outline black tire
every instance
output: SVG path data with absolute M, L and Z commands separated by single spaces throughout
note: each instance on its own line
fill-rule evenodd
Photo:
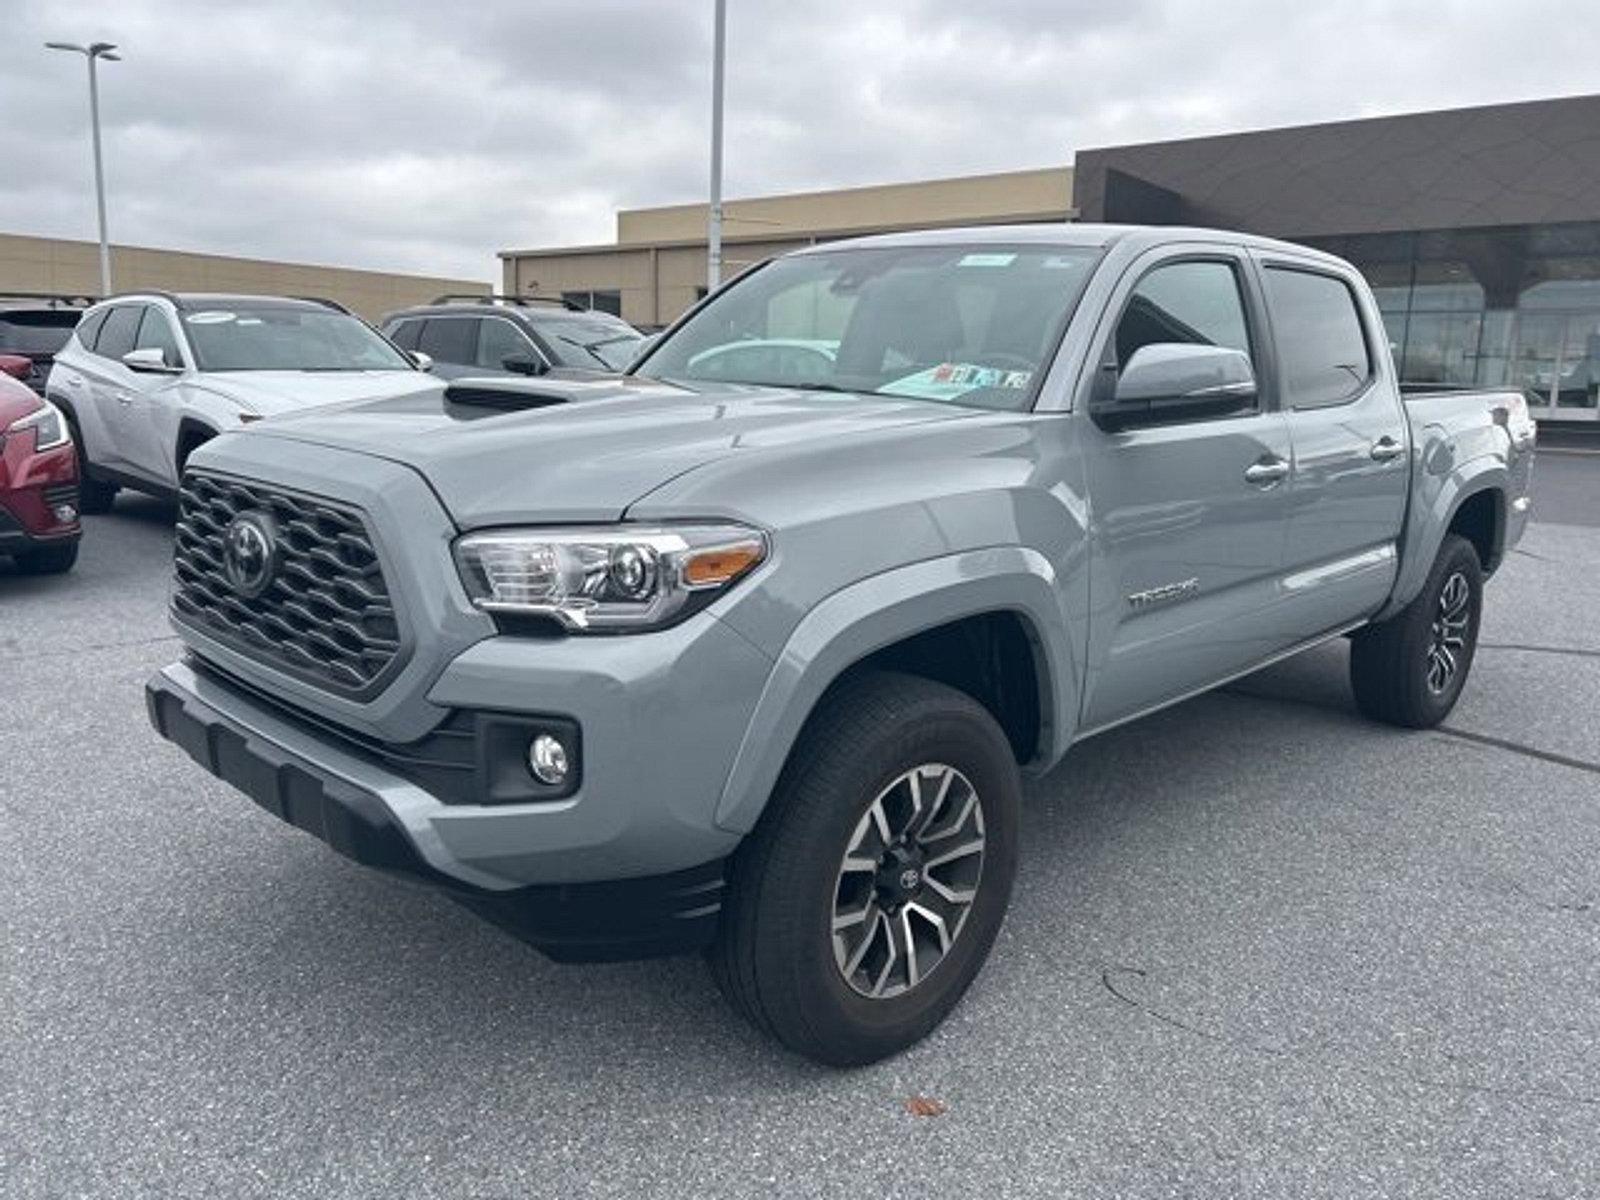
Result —
M 119 489 L 116 485 L 102 482 L 90 477 L 91 466 L 88 459 L 84 440 L 75 418 L 69 416 L 68 421 L 76 449 L 78 469 L 78 507 L 81 513 L 91 515 L 102 515 L 111 511 L 115 497 Z
M 78 542 L 74 542 L 65 545 L 42 547 L 17 554 L 13 559 L 20 573 L 28 575 L 45 575 L 65 573 L 73 568 L 78 556 Z
M 1445 539 L 1419 596 L 1393 617 L 1359 631 L 1351 640 L 1350 677 L 1359 710 L 1370 719 L 1409 728 L 1432 728 L 1451 712 L 1466 682 L 1475 653 L 1482 607 L 1483 570 L 1472 543 L 1451 533 Z M 1464 607 L 1457 608 L 1452 601 L 1465 585 Z M 1454 666 L 1446 673 L 1443 660 L 1437 657 L 1441 649 Z M 1447 611 L 1459 614 L 1446 621 Z M 1459 644 L 1449 644 L 1449 638 L 1459 639 Z
M 1009 903 L 1016 867 L 1020 777 L 1008 740 L 989 712 L 963 692 L 916 676 L 867 672 L 841 685 L 825 699 L 799 739 L 763 818 L 734 858 L 718 938 L 708 954 L 714 978 L 736 1010 L 799 1054 L 832 1066 L 868 1064 L 905 1049 L 932 1031 L 958 1002 L 990 952 Z M 902 927 L 881 907 L 876 879 L 903 879 L 899 863 L 865 876 L 841 874 L 847 849 L 855 849 L 876 802 L 892 802 L 886 789 L 919 787 L 902 778 L 921 767 L 917 780 L 951 780 L 946 807 L 927 801 L 929 837 L 947 823 L 933 818 L 948 812 L 957 827 L 938 837 L 977 839 L 982 846 L 963 886 L 975 891 L 946 946 L 923 941 L 923 960 L 936 959 L 915 983 L 905 971 L 901 994 L 870 997 L 847 979 L 834 928 L 835 907 L 848 886 L 861 886 L 861 909 L 881 914 L 882 937 L 895 938 Z M 945 907 L 928 890 L 938 854 L 930 851 L 920 889 L 884 905 Z M 917 920 L 919 930 L 930 938 L 934 927 Z M 957 807 L 980 815 L 956 819 Z M 976 805 L 955 800 L 974 792 Z

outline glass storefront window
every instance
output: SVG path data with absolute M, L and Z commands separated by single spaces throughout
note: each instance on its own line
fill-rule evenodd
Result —
M 1600 222 L 1555 225 L 1368 235 L 1310 240 L 1313 244 L 1355 262 L 1372 284 L 1401 377 L 1411 382 L 1523 388 L 1536 416 L 1600 421 Z

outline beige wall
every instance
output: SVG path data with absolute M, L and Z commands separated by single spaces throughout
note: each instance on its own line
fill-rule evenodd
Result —
M 425 302 L 444 292 L 489 292 L 488 282 L 437 278 L 114 245 L 110 248 L 113 285 L 118 292 L 152 287 L 170 291 L 223 291 L 253 294 L 313 296 L 335 300 L 372 321 L 394 308 Z M 93 295 L 99 292 L 98 247 L 96 243 L 0 234 L 0 292 L 60 292 Z
M 725 278 L 765 258 L 833 238 L 938 226 L 1071 220 L 1072 168 L 1066 167 L 991 175 L 737 200 L 725 205 L 723 257 Z M 693 303 L 706 278 L 706 205 L 700 204 L 625 211 L 617 215 L 618 241 L 614 244 L 501 252 L 504 290 L 554 296 L 566 291 L 619 290 L 624 318 L 639 325 L 664 324 L 674 319 Z
M 724 228 L 727 235 L 773 237 L 853 234 L 863 230 L 890 230 L 973 222 L 994 223 L 999 218 L 1020 221 L 1064 219 L 1071 208 L 1072 168 L 1046 169 L 734 200 L 724 204 Z M 704 239 L 709 215 L 705 203 L 621 211 L 617 215 L 617 242 L 640 243 Z

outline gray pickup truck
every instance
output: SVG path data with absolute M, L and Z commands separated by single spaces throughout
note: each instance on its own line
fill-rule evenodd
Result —
M 147 685 L 155 729 L 268 810 L 359 862 L 427 882 L 562 960 L 703 948 L 731 1004 L 791 1048 L 831 1064 L 867 1063 L 909 1045 L 940 1023 L 982 966 L 1006 912 L 1017 860 L 1021 774 L 1048 771 L 1079 741 L 1329 639 L 1349 635 L 1352 689 L 1363 712 L 1394 725 L 1432 727 L 1452 709 L 1471 668 L 1485 581 L 1523 532 L 1535 430 L 1516 391 L 1402 395 L 1370 290 L 1345 262 L 1293 245 L 1212 231 L 1056 225 L 907 234 L 819 246 L 753 268 L 689 312 L 627 374 L 476 381 L 264 421 L 197 450 L 183 479 L 172 614 L 187 654 Z

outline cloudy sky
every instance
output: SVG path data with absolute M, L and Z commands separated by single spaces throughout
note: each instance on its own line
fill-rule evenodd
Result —
M 706 190 L 711 0 L 227 0 L 0 0 L 4 37 L 0 108 L 0 232 L 94 237 L 86 90 L 82 59 L 43 49 L 44 40 L 116 41 L 126 58 L 101 69 L 112 240 L 116 242 L 494 279 L 496 249 L 611 240 L 616 208 L 699 200 Z M 1095 0 L 730 0 L 725 190 L 732 196 L 1057 165 L 1077 148 L 1295 122 L 1600 91 L 1600 29 L 1591 0 L 1341 0 Z

